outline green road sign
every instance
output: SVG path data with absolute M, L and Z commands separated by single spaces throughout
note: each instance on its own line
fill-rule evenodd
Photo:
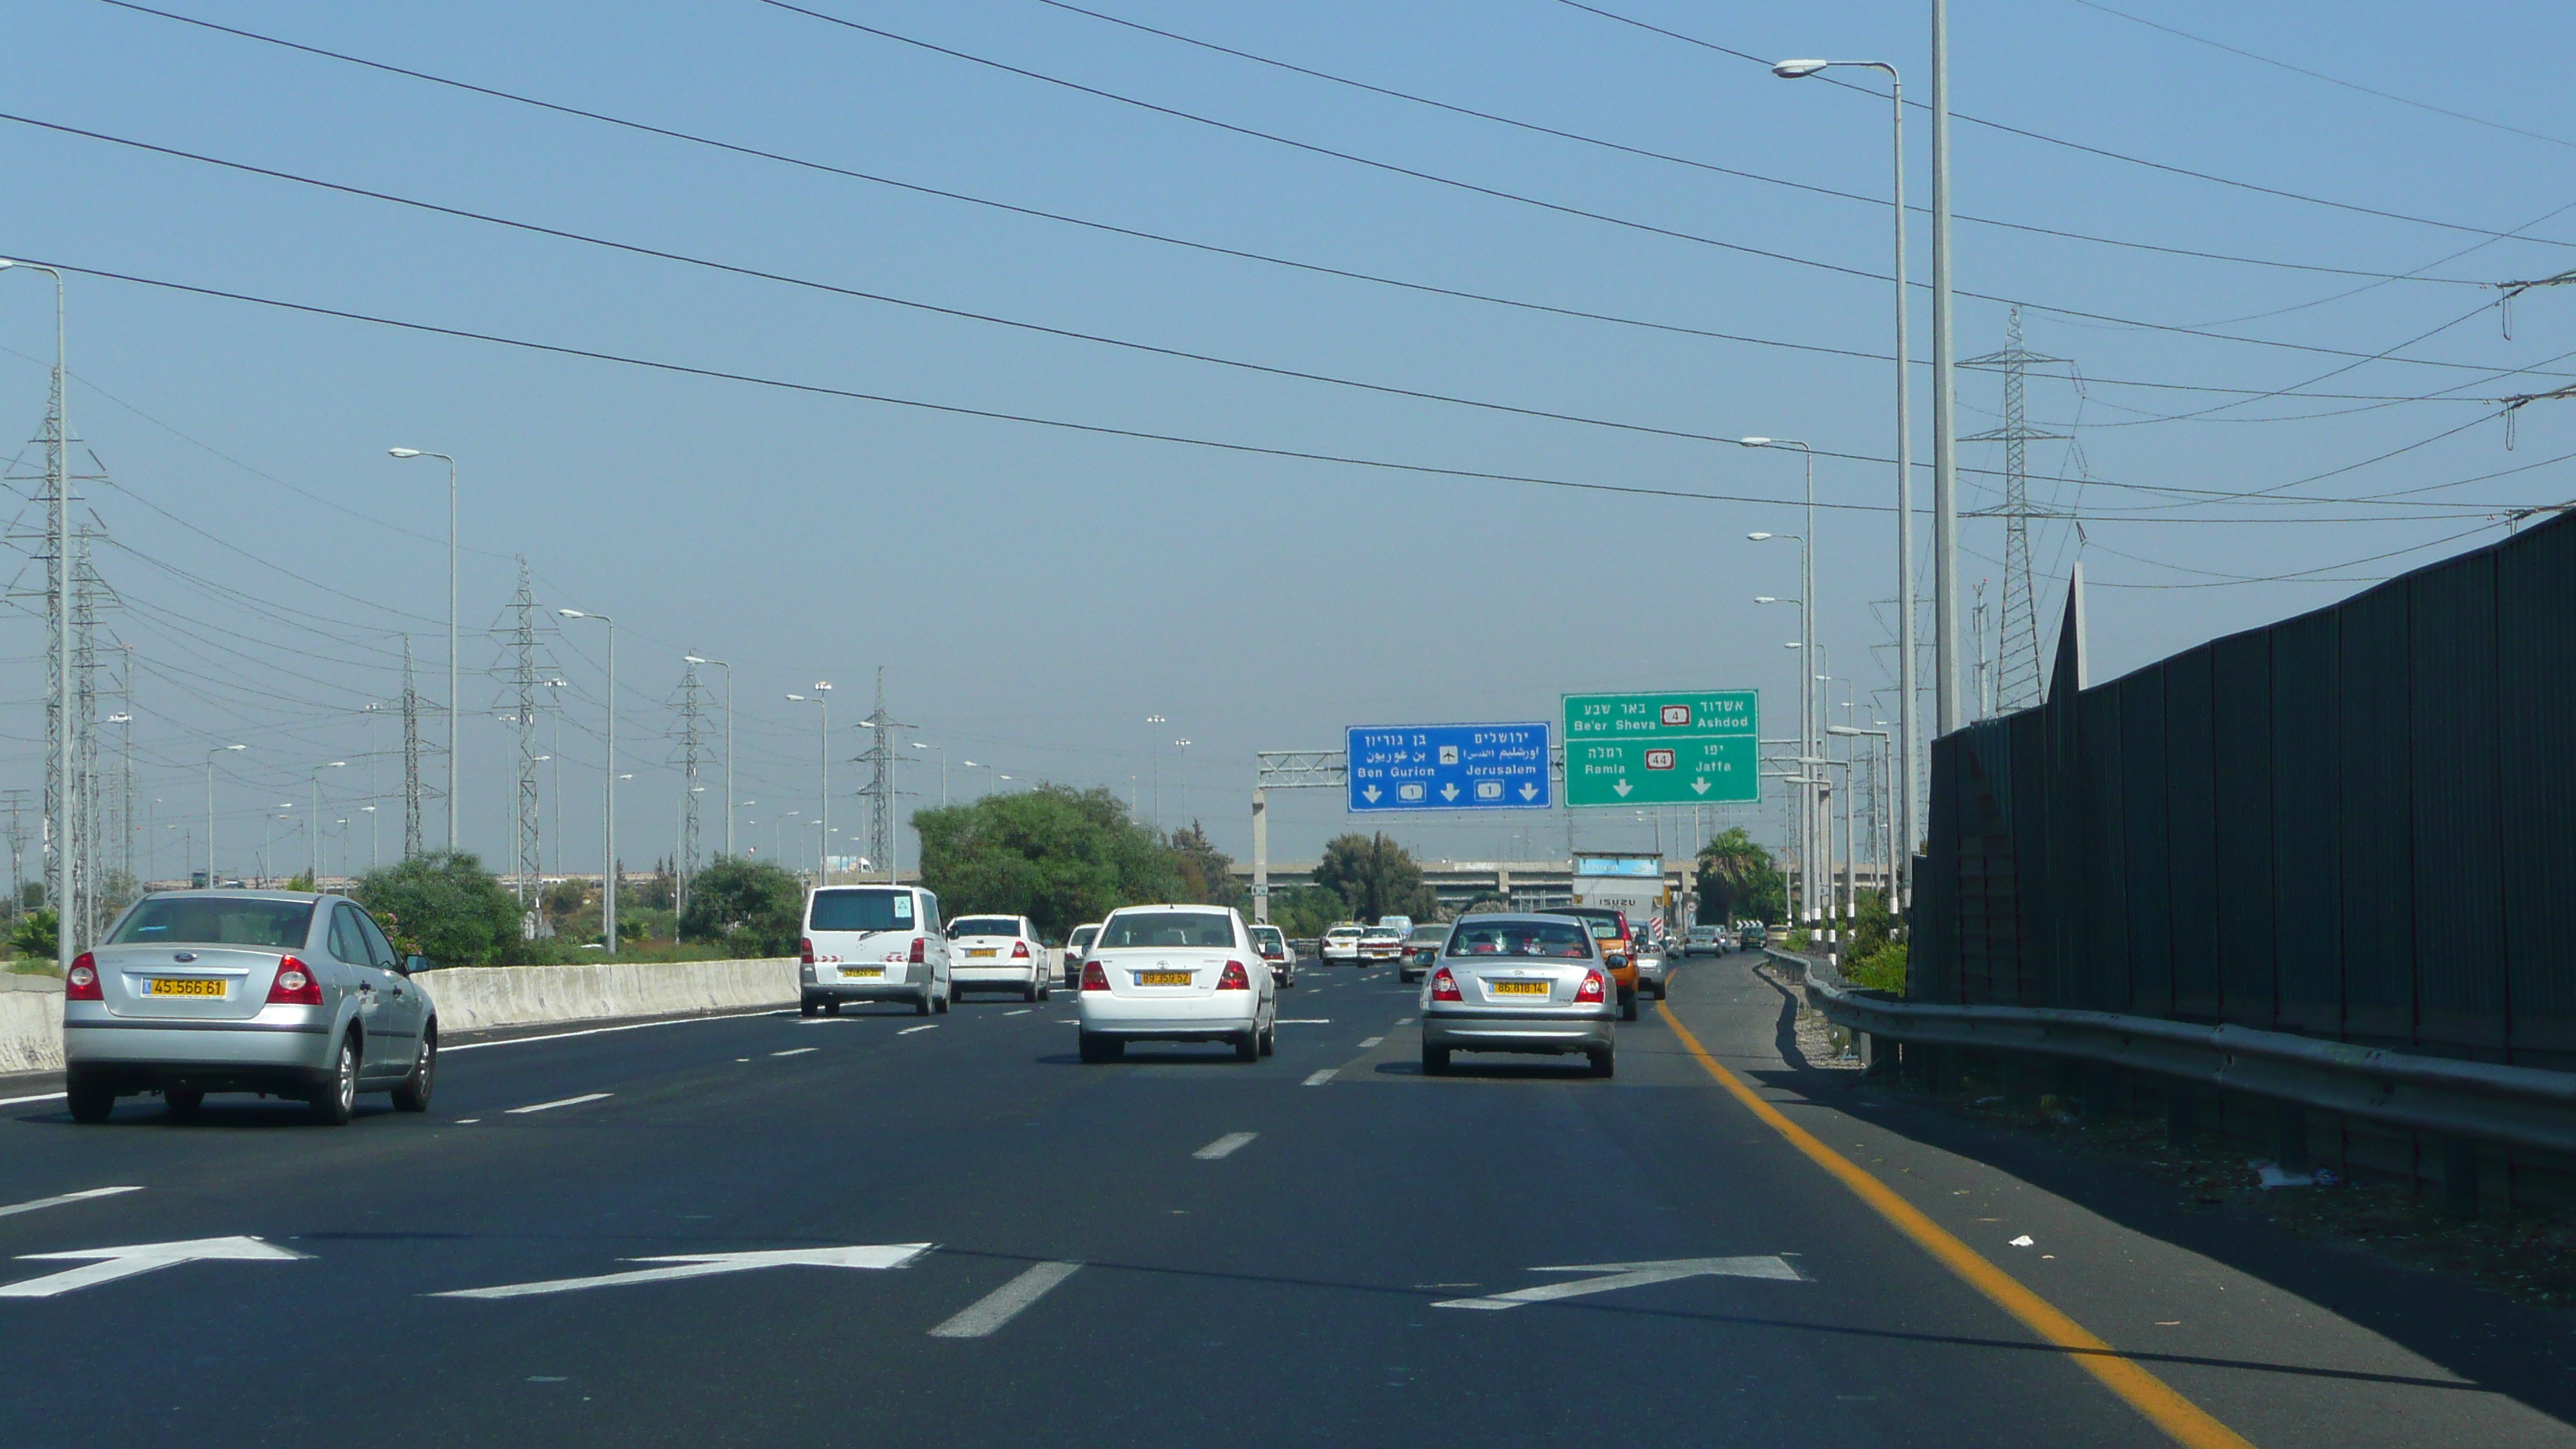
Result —
M 1564 696 L 1565 802 L 1572 808 L 1754 802 L 1758 800 L 1758 690 Z

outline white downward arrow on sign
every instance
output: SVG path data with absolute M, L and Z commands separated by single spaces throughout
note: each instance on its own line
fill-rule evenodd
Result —
M 1497 1295 L 1439 1301 L 1433 1307 L 1486 1310 L 1498 1310 L 1701 1276 L 1731 1276 L 1787 1281 L 1805 1281 L 1797 1271 L 1777 1255 L 1763 1255 L 1534 1268 L 1540 1273 L 1591 1273 L 1605 1276 L 1542 1285 Z
M 1525 801 L 1533 799 L 1537 792 L 1535 785 L 1525 782 L 1520 789 L 1520 794 Z
M 1709 783 L 1705 777 L 1693 779 L 1692 787 L 1697 794 L 1705 795 L 1710 787 Z
M 304 1259 L 311 1255 L 275 1247 L 256 1237 L 235 1236 L 24 1255 L 22 1260 L 91 1260 L 84 1266 L 0 1286 L 0 1298 L 36 1298 L 47 1297 L 192 1261 L 280 1261 Z
M 1617 794 L 1623 798 L 1626 794 L 1630 793 L 1633 787 L 1624 779 L 1615 783 L 1613 788 Z
M 675 1265 L 580 1278 L 550 1280 L 438 1293 L 426 1296 L 477 1299 L 501 1299 L 705 1276 L 784 1266 L 807 1266 L 852 1269 L 888 1269 L 901 1267 L 932 1248 L 932 1243 L 822 1247 L 666 1256 L 624 1260 Z
M 1444 800 L 1454 801 L 1458 796 L 1459 792 L 1457 786 L 1453 783 L 1444 785 L 1441 794 Z
M 1376 786 L 1372 785 L 1362 791 L 1362 795 L 1365 800 L 1373 804 L 1381 797 L 1381 792 Z

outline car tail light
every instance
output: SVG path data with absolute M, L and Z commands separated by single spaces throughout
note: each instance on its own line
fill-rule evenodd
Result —
M 102 1001 L 103 997 L 93 955 L 85 952 L 75 958 L 65 977 L 65 1001 Z
M 1023 940 L 1015 942 L 1012 954 L 1013 959 L 1025 960 L 1030 958 L 1030 952 L 1027 942 Z
M 816 964 L 816 958 L 811 938 L 800 938 L 799 947 L 801 964 L 809 966 Z
M 923 964 L 926 959 L 926 937 L 917 936 L 911 940 L 908 959 L 911 964 Z
M 1577 1002 L 1599 1003 L 1605 1000 L 1605 979 L 1599 970 L 1589 970 L 1578 988 L 1575 998 Z
M 297 956 L 282 956 L 267 999 L 269 1004 L 321 1005 L 322 997 L 319 982 L 311 970 Z
M 1450 971 L 1445 967 L 1438 970 L 1431 979 L 1431 999 L 1435 1001 L 1457 1002 L 1463 1000 L 1460 990 Z
M 1080 990 L 1085 991 L 1108 991 L 1110 988 L 1104 967 L 1097 961 L 1088 961 L 1083 964 Z
M 1250 984 L 1246 968 L 1241 961 L 1229 960 L 1225 963 L 1215 990 L 1221 991 L 1234 990 L 1250 990 Z

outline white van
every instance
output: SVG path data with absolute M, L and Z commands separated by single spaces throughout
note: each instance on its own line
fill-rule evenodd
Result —
M 893 1000 L 912 1003 L 921 1016 L 949 1010 L 953 992 L 950 945 L 942 930 L 937 896 L 916 887 L 880 886 L 826 886 L 809 892 L 801 943 L 801 1014 L 811 1016 L 826 1012 L 837 1015 L 844 1002 Z

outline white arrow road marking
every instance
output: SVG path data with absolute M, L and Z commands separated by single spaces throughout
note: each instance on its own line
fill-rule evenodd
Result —
M 978 1338 L 991 1335 L 1083 1266 L 1079 1262 L 1056 1261 L 1037 1264 L 929 1331 L 931 1336 L 946 1338 Z
M 438 1293 L 425 1296 L 478 1299 L 500 1299 L 731 1273 L 783 1266 L 807 1266 L 855 1269 L 888 1269 L 902 1267 L 934 1245 L 926 1243 L 801 1248 L 639 1258 L 624 1261 L 673 1264 L 678 1266 L 634 1270 L 590 1277 L 541 1281 Z
M 192 1261 L 282 1261 L 304 1259 L 311 1255 L 275 1247 L 256 1237 L 225 1237 L 24 1255 L 21 1260 L 95 1260 L 82 1267 L 0 1286 L 0 1297 L 47 1297 Z
M 8 1216 L 86 1200 L 143 1190 L 140 1185 L 94 1188 L 0 1207 L 0 1217 Z
M 1805 1281 L 1781 1256 L 1765 1255 L 1534 1268 L 1530 1271 L 1545 1273 L 1593 1273 L 1607 1276 L 1542 1285 L 1495 1295 L 1435 1302 L 1433 1307 L 1487 1310 L 1499 1310 L 1699 1276 L 1733 1276 L 1788 1281 Z
M 1194 1158 L 1202 1160 L 1217 1160 L 1228 1156 L 1254 1140 L 1258 1134 L 1251 1132 L 1237 1132 L 1224 1135 L 1193 1153 Z
M 610 1097 L 613 1093 L 599 1092 L 508 1109 L 504 1115 L 515 1115 L 533 1113 L 600 1100 Z

